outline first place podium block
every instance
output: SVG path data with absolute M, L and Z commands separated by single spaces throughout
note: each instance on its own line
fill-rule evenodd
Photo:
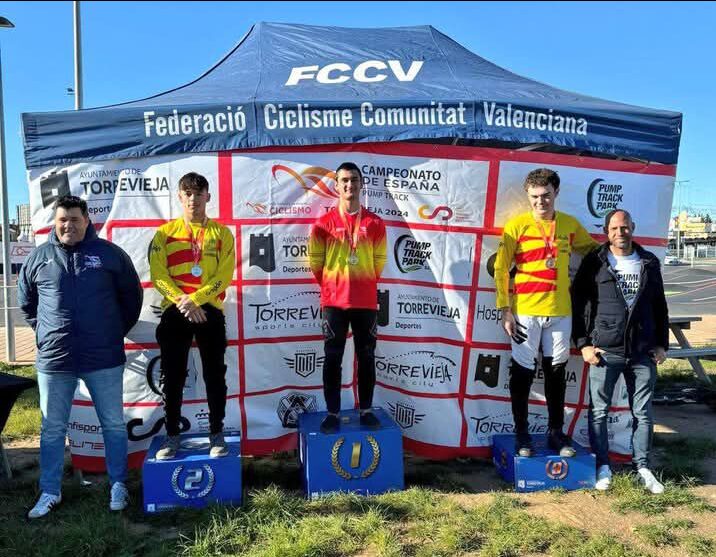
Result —
M 381 494 L 387 491 L 404 489 L 402 432 L 399 427 L 382 408 L 373 408 L 374 413 L 381 423 L 378 429 L 373 430 L 360 426 L 358 410 L 343 411 L 340 415 L 340 430 L 334 434 L 324 434 L 320 432 L 320 425 L 327 412 L 304 413 L 299 416 L 299 456 L 301 464 L 303 485 L 307 496 L 312 499 L 334 492 L 351 492 L 363 495 Z
M 214 458 L 209 457 L 209 439 L 207 434 L 182 434 L 180 448 L 173 460 L 158 460 L 154 457 L 166 437 L 158 436 L 153 439 L 144 461 L 142 474 L 144 503 L 143 508 L 146 513 L 152 513 L 180 507 L 188 507 L 201 508 L 213 503 L 241 504 L 242 494 L 240 436 L 226 432 L 225 437 L 229 452 L 226 457 Z
M 499 473 L 505 481 L 514 484 L 517 492 L 531 492 L 559 488 L 567 490 L 586 489 L 594 488 L 596 479 L 596 459 L 594 454 L 575 442 L 571 443 L 576 452 L 576 456 L 567 458 L 548 448 L 547 435 L 532 435 L 534 451 L 532 457 L 519 457 L 515 451 L 515 435 L 494 435 L 492 449 L 494 463 Z

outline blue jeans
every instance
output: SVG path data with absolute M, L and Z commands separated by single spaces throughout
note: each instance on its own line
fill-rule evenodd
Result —
M 65 451 L 65 439 L 74 395 L 79 379 L 84 381 L 88 389 L 100 422 L 105 446 L 106 465 L 111 484 L 125 481 L 127 473 L 127 452 L 128 446 L 127 433 L 123 412 L 123 377 L 124 365 L 116 367 L 81 373 L 67 372 L 44 372 L 39 369 L 37 375 L 42 413 L 40 447 L 40 491 L 56 495 L 60 495 Z
M 649 454 L 652 447 L 653 428 L 652 401 L 656 379 L 656 367 L 653 361 L 645 356 L 636 363 L 618 355 L 603 352 L 602 357 L 606 365 L 590 366 L 589 377 L 589 386 L 591 399 L 588 416 L 590 444 L 596 456 L 597 466 L 609 465 L 607 417 L 616 383 L 620 375 L 624 375 L 633 422 L 632 429 L 633 464 L 636 469 L 648 467 Z

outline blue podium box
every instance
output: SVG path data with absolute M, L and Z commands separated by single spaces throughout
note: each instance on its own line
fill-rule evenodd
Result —
M 334 434 L 324 434 L 320 432 L 320 425 L 327 412 L 302 413 L 299 417 L 299 456 L 304 489 L 308 498 L 314 499 L 326 494 L 338 492 L 351 492 L 362 495 L 376 495 L 387 491 L 404 489 L 403 446 L 401 429 L 382 408 L 373 408 L 374 413 L 381 423 L 378 429 L 368 429 L 360 425 L 358 410 L 342 411 L 340 415 L 340 430 Z
M 158 460 L 154 457 L 166 437 L 160 435 L 154 438 L 144 460 L 142 474 L 144 511 L 148 514 L 181 507 L 201 508 L 213 503 L 223 503 L 240 505 L 242 501 L 241 460 L 240 437 L 238 433 L 226 432 L 225 437 L 229 452 L 226 457 L 214 458 L 209 457 L 209 437 L 205 434 L 182 434 L 180 448 L 173 460 Z
M 548 447 L 546 435 L 532 435 L 534 451 L 532 457 L 519 457 L 515 451 L 515 435 L 494 435 L 492 449 L 494 463 L 499 473 L 506 482 L 513 483 L 517 492 L 531 492 L 558 488 L 569 490 L 594 488 L 596 477 L 596 456 L 577 443 L 572 442 L 577 455 L 569 458 L 562 457 L 556 452 Z

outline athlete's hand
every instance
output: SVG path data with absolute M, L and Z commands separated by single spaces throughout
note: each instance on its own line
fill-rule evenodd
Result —
M 663 347 L 657 346 L 649 353 L 652 359 L 657 365 L 661 364 L 665 361 L 666 357 L 666 352 Z
M 176 304 L 180 312 L 184 315 L 200 307 L 195 304 L 195 303 L 190 297 L 189 295 L 185 294 L 179 298 Z
M 591 365 L 598 365 L 602 360 L 599 354 L 605 353 L 603 349 L 593 346 L 584 346 L 581 350 L 583 360 Z
M 189 311 L 185 316 L 190 322 L 195 323 L 205 323 L 207 320 L 206 313 L 203 308 L 199 307 L 195 307 L 195 309 Z
M 526 327 L 518 322 L 515 318 L 510 308 L 502 308 L 502 325 L 503 329 L 512 339 L 517 344 L 521 344 L 528 338 L 524 331 Z

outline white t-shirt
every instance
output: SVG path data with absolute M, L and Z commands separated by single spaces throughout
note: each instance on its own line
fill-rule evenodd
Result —
M 616 273 L 618 279 L 618 283 L 629 309 L 632 306 L 640 285 L 641 271 L 641 258 L 634 250 L 630 256 L 616 256 L 609 250 L 607 254 L 609 263 Z

